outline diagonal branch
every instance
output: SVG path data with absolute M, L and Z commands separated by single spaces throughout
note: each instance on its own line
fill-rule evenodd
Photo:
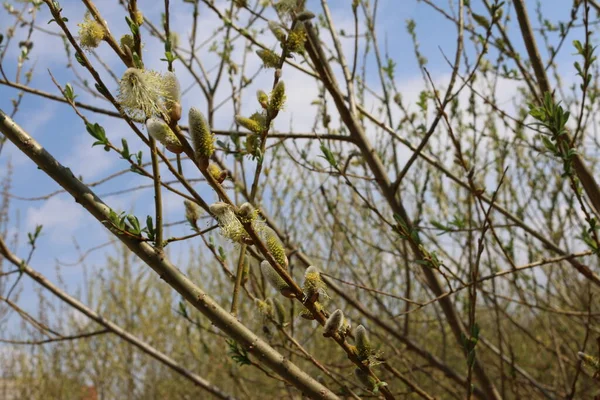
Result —
M 115 334 L 142 351 L 175 371 L 190 380 L 194 383 L 221 399 L 232 399 L 234 398 L 224 393 L 220 389 L 204 379 L 181 366 L 177 362 L 109 320 L 100 315 L 53 284 L 42 275 L 32 268 L 10 251 L 1 237 L 0 239 L 0 254 L 4 256 L 10 262 L 14 265 L 19 267 L 23 272 L 63 301 Z
M 206 317 L 216 326 L 242 345 L 259 360 L 310 397 L 324 399 L 338 399 L 336 395 L 278 352 L 224 309 L 204 291 L 193 283 L 163 254 L 158 253 L 150 245 L 135 238 L 125 235 L 116 235 L 120 240 L 163 279 Z M 47 174 L 73 196 L 76 202 L 80 203 L 93 217 L 108 227 L 110 208 L 85 185 L 76 178 L 71 171 L 63 166 L 37 142 L 0 109 L 0 131 Z

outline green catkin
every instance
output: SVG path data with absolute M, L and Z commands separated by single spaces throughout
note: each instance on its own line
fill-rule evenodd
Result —
M 277 323 L 281 326 L 285 325 L 286 319 L 286 311 L 283 305 L 279 300 L 275 298 L 273 300 L 275 319 Z
M 285 103 L 286 98 L 285 91 L 285 85 L 283 81 L 279 81 L 275 86 L 271 94 L 268 108 L 269 114 L 273 119 L 283 107 Z
M 183 147 L 180 141 L 167 124 L 162 120 L 158 118 L 149 118 L 146 122 L 146 126 L 150 135 L 157 141 L 164 145 L 168 150 L 174 153 L 179 154 L 183 151 Z
M 262 233 L 263 239 L 265 242 L 267 248 L 275 260 L 283 267 L 287 269 L 288 265 L 288 259 L 286 255 L 285 249 L 281 241 L 276 233 L 269 227 L 265 227 Z
M 198 230 L 197 222 L 200 217 L 201 210 L 199 206 L 193 202 L 188 200 L 184 200 L 185 211 L 185 215 L 186 219 L 195 230 Z
M 287 40 L 287 48 L 289 52 L 294 53 L 302 54 L 304 52 L 304 48 L 307 36 L 305 28 L 303 23 L 299 22 L 295 26 L 293 30 L 289 34 Z
M 188 114 L 189 122 L 189 130 L 192 143 L 197 161 L 205 164 L 203 168 L 208 168 L 208 160 L 214 152 L 215 148 L 214 143 L 215 139 L 205 118 L 201 112 L 192 106 Z
M 360 361 L 368 359 L 371 354 L 371 345 L 366 330 L 363 325 L 359 325 L 355 331 L 355 342 L 358 354 Z
M 302 310 L 301 310 L 299 315 L 303 318 L 309 320 L 314 320 L 315 318 L 311 310 L 305 307 L 304 306 Z M 313 302 L 313 306 L 316 312 L 319 313 L 323 310 L 323 306 L 317 301 Z
M 255 303 L 258 309 L 260 315 L 262 315 L 264 319 L 268 319 L 273 317 L 273 304 L 271 299 L 267 297 L 267 299 L 263 301 L 258 299 L 255 300 Z
M 307 301 L 312 302 L 318 300 L 319 296 L 322 295 L 327 298 L 328 297 L 325 290 L 326 286 L 321 277 L 319 270 L 313 266 L 309 266 L 305 272 L 304 278 L 303 289 L 304 294 L 306 295 Z
M 261 262 L 260 267 L 263 275 L 269 282 L 274 288 L 281 292 L 288 291 L 290 288 L 288 284 L 284 280 L 273 268 L 267 260 Z
M 130 54 L 133 51 L 135 44 L 133 36 L 130 34 L 126 34 L 121 37 L 119 43 L 120 41 L 120 46 L 123 51 Z
M 254 119 L 248 118 L 238 115 L 235 118 L 237 124 L 256 134 L 258 134 L 262 133 L 263 128 L 262 124 Z
M 210 175 L 219 183 L 223 182 L 227 175 L 226 171 L 222 171 L 217 165 L 213 163 L 209 163 L 207 170 Z
M 246 152 L 249 154 L 255 154 L 256 150 L 258 149 L 259 135 L 257 134 L 249 134 L 246 138 L 245 144 Z
M 356 377 L 361 383 L 364 387 L 371 391 L 373 390 L 377 383 L 375 379 L 367 373 L 360 369 L 361 368 L 356 368 L 354 372 Z
M 261 49 L 263 50 L 257 50 L 256 53 L 262 61 L 265 68 L 278 68 L 280 63 L 280 58 L 277 54 L 270 50 L 266 49 Z
M 104 28 L 101 24 L 94 20 L 90 14 L 87 12 L 82 23 L 78 24 L 79 28 L 79 40 L 81 47 L 89 51 L 93 49 L 98 47 L 101 42 L 105 37 L 106 33 Z
M 336 309 L 329 317 L 326 322 L 324 326 L 323 332 L 323 336 L 328 337 L 333 335 L 338 332 L 343 328 L 344 322 L 344 314 L 340 309 Z

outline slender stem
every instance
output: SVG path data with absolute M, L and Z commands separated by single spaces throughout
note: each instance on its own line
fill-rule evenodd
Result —
M 162 249 L 163 245 L 163 229 L 162 206 L 162 199 L 160 179 L 160 168 L 157 154 L 156 141 L 150 135 L 149 138 L 153 173 L 155 206 L 155 245 L 158 250 Z
M 242 284 L 242 280 L 243 276 L 245 261 L 246 245 L 242 243 L 240 250 L 240 254 L 239 256 L 235 283 L 233 291 L 231 309 L 231 314 L 235 316 L 238 310 L 238 300 L 240 288 Z

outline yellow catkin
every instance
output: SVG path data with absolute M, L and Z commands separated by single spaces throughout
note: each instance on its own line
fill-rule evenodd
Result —
M 262 233 L 266 246 L 269 251 L 273 257 L 282 267 L 287 268 L 288 266 L 288 260 L 286 254 L 285 249 L 282 243 L 276 233 L 269 227 L 265 227 Z
M 273 117 L 282 109 L 285 103 L 286 98 L 285 89 L 285 85 L 283 81 L 279 81 L 275 86 L 271 94 L 268 107 L 269 115 Z
M 270 50 L 266 49 L 260 49 L 262 50 L 257 50 L 256 53 L 262 61 L 265 68 L 278 68 L 280 63 L 280 58 L 277 54 Z
M 79 40 L 81 47 L 87 50 L 91 50 L 99 46 L 101 42 L 105 37 L 106 32 L 103 26 L 91 17 L 92 16 L 87 12 L 82 23 L 78 24 L 79 30 Z

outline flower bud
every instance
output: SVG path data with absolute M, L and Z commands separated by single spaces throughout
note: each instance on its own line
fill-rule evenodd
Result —
M 281 25 L 273 21 L 269 21 L 268 24 L 269 29 L 280 43 L 285 43 L 286 38 L 287 36 L 285 32 L 285 31 Z
M 190 224 L 193 228 L 197 230 L 198 228 L 197 222 L 200 217 L 201 208 L 197 204 L 193 202 L 188 200 L 184 200 L 185 211 L 185 215 L 186 219 Z
M 337 333 L 342 329 L 344 322 L 344 314 L 340 309 L 336 309 L 329 317 L 324 325 L 323 336 L 329 337 Z
M 269 263 L 267 260 L 261 262 L 260 266 L 264 277 L 267 279 L 272 286 L 283 294 L 289 293 L 291 289 L 281 276 L 277 273 Z
M 371 345 L 366 330 L 363 325 L 359 325 L 355 331 L 355 342 L 358 354 L 359 360 L 364 360 L 368 359 L 371 354 Z
M 356 377 L 361 383 L 366 388 L 371 391 L 373 390 L 377 383 L 375 379 L 367 373 L 363 371 L 359 368 L 356 368 L 354 372 Z
M 167 124 L 162 120 L 158 118 L 150 118 L 146 121 L 146 125 L 149 133 L 154 139 L 162 144 L 170 151 L 174 153 L 179 154 L 183 151 L 183 147 L 180 141 Z
M 213 154 L 215 149 L 214 142 L 214 136 L 211 132 L 207 122 L 205 118 L 201 112 L 195 108 L 192 107 L 189 112 L 189 130 L 197 161 L 204 163 L 206 169 L 208 166 L 208 160 Z
M 227 175 L 227 171 L 222 171 L 219 167 L 219 166 L 213 163 L 209 163 L 207 170 L 210 175 L 220 184 L 226 179 Z

